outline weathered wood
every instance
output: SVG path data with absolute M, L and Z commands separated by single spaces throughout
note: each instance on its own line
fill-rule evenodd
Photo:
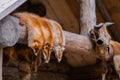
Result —
M 80 22 L 81 30 L 81 34 L 84 35 L 88 36 L 89 31 L 92 29 L 93 29 L 94 25 L 96 25 L 96 19 L 95 6 L 95 0 L 81 0 L 80 5 Z
M 38 71 L 35 77 L 33 72 L 32 77 L 32 79 L 30 80 L 49 80 L 47 79 L 52 80 L 56 79 L 59 80 L 68 80 L 69 75 L 68 74 L 70 70 L 70 68 L 66 61 L 64 57 L 63 58 L 61 62 L 62 63 L 58 63 L 54 55 L 51 56 L 52 58 L 48 64 L 44 63 L 44 61 L 43 61 L 41 66 L 40 66 Z M 19 77 L 19 72 L 18 67 L 15 66 L 17 65 L 11 65 L 13 66 L 8 65 L 10 66 L 4 66 L 3 71 L 3 78 L 6 80 L 20 80 Z
M 19 74 L 18 76 L 19 72 L 18 70 L 17 67 L 12 67 L 14 66 L 10 67 L 11 66 L 8 67 L 4 66 L 3 69 L 3 80 L 21 80 L 19 78 Z
M 12 11 L 15 10 L 16 8 L 19 7 L 20 5 L 23 4 L 26 0 L 18 0 L 18 1 L 12 1 L 12 0 L 7 1 L 6 3 L 4 0 L 3 1 L 1 1 L 1 3 L 2 5 L 0 6 L 1 9 L 3 9 L 3 11 L 2 10 L 0 11 L 0 20 L 3 19 L 6 15 L 10 14 Z M 10 4 L 10 3 L 13 3 L 13 4 Z M 7 4 L 8 2 L 9 4 Z M 6 5 L 4 5 L 5 3 Z M 9 5 L 9 6 L 8 6 Z
M 62 23 L 66 23 L 61 25 L 63 25 L 63 29 L 65 30 L 69 30 L 70 32 L 79 33 L 79 21 L 77 21 L 77 20 L 74 15 L 73 15 L 71 10 L 70 9 L 70 8 L 65 1 L 65 0 L 60 1 L 62 0 L 55 1 L 57 0 L 47 0 L 54 12 L 57 16 L 59 22 Z
M 78 35 L 68 32 L 65 31 L 66 44 L 65 49 L 66 47 L 65 53 L 65 57 L 66 57 L 69 64 L 74 67 L 78 67 L 85 66 L 89 65 L 97 63 L 96 62 L 96 60 L 97 58 L 92 46 L 91 42 L 90 41 L 86 36 Z
M 46 8 L 46 13 L 47 11 L 46 16 L 47 17 L 54 20 L 58 21 L 63 27 L 64 30 L 76 33 L 79 33 L 79 21 L 77 20 L 69 6 L 65 0 L 56 0 L 58 1 L 54 0 L 31 0 L 31 2 L 36 3 L 43 3 L 44 4 Z
M 80 20 L 80 10 L 79 12 L 80 8 L 80 2 L 76 0 L 66 0 L 66 1 L 74 14 L 78 21 Z
M 105 21 L 112 22 L 112 20 L 104 4 L 102 0 L 96 0 L 96 3 L 99 10 L 102 15 L 102 16 Z M 112 25 L 112 26 L 108 28 L 110 32 L 114 39 L 120 42 L 120 37 L 117 30 L 115 25 Z
M 11 46 L 16 45 L 14 44 L 18 41 L 19 35 L 19 31 L 17 25 L 14 21 L 13 17 L 9 16 L 10 17 L 7 17 L 0 21 L 0 45 L 5 46 Z M 11 19 L 11 21 L 8 20 Z M 7 20 L 7 21 L 6 22 L 6 20 Z
M 0 80 L 2 80 L 3 76 L 2 78 L 2 71 L 3 67 L 2 69 L 3 57 L 3 47 L 0 47 Z
M 104 69 L 102 65 L 101 64 L 100 62 L 99 64 L 97 64 L 89 66 L 78 68 L 73 68 L 71 71 L 71 75 L 70 73 L 71 79 L 72 80 L 97 80 L 98 77 L 99 79 L 101 74 L 104 70 Z M 94 77 L 93 78 L 93 76 L 94 76 Z

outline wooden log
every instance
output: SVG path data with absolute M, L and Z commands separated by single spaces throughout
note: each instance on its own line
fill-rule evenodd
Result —
M 79 33 L 79 23 L 78 18 L 77 20 L 73 13 L 66 1 L 67 0 L 57 0 L 59 1 L 53 0 L 31 0 L 31 2 L 35 4 L 36 3 L 43 3 L 45 5 L 47 13 L 46 12 L 46 17 L 50 18 L 51 19 L 55 20 L 62 24 L 64 30 L 76 33 Z
M 0 45 L 5 46 L 5 47 L 8 46 L 12 46 L 16 44 L 18 40 L 19 36 L 19 32 L 21 32 L 17 29 L 19 29 L 17 26 L 17 25 L 14 20 L 13 17 L 9 16 L 0 21 Z M 10 18 L 11 21 L 9 21 Z M 7 20 L 7 21 L 6 22 L 6 20 Z
M 66 57 L 69 64 L 74 67 L 78 67 L 85 66 L 89 65 L 94 64 L 96 63 L 97 57 L 94 50 L 93 49 L 92 45 L 90 41 L 86 36 L 78 35 L 73 33 L 67 32 L 65 31 L 66 44 L 65 49 L 66 47 L 65 53 L 65 57 Z
M 80 22 L 81 30 L 81 34 L 84 35 L 88 36 L 89 31 L 94 28 L 94 25 L 96 25 L 96 18 L 95 5 L 95 0 L 81 0 L 80 5 Z
M 2 69 L 3 57 L 3 47 L 0 47 L 0 80 L 2 80 Z

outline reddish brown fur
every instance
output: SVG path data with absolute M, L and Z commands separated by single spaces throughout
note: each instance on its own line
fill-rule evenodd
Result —
M 29 13 L 25 12 L 23 12 L 21 17 L 21 14 L 17 16 L 20 16 L 20 24 L 22 25 L 26 24 L 26 25 L 28 29 L 28 46 L 32 48 L 35 52 L 39 52 L 37 51 L 41 50 L 42 46 L 41 48 L 42 44 L 43 44 L 43 49 L 44 59 L 45 57 L 46 62 L 49 62 L 50 58 L 50 55 L 52 51 L 53 45 L 53 35 L 52 30 L 50 26 L 51 26 L 47 21 L 47 19 L 43 18 L 40 17 L 34 14 Z M 34 37 L 34 35 L 33 36 L 33 39 L 32 36 L 31 37 L 32 34 L 35 34 L 35 30 L 34 32 L 30 32 L 30 30 L 34 30 L 34 29 L 38 29 L 39 31 L 40 33 L 41 31 L 41 36 L 36 35 L 36 37 Z M 44 44 L 43 43 L 43 42 L 42 41 L 46 42 Z M 44 36 L 44 41 L 43 39 Z
M 38 54 L 43 47 L 44 43 L 44 36 L 41 26 L 42 25 L 41 22 L 42 24 L 40 17 L 36 15 L 31 13 L 30 13 L 25 12 L 21 13 L 20 18 L 20 24 L 22 25 L 26 25 L 28 32 L 28 46 L 32 48 L 36 56 Z M 20 14 L 20 13 L 19 13 L 18 13 L 15 15 Z
M 45 18 L 41 18 L 42 25 L 40 26 L 42 26 L 42 30 L 44 34 L 45 39 L 45 43 L 43 51 L 44 56 L 46 64 L 47 63 L 49 62 L 51 53 L 53 49 L 53 32 L 51 26 L 51 24 L 47 21 L 49 20 Z

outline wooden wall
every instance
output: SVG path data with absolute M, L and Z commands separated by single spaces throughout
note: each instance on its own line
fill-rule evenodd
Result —
M 62 25 L 64 30 L 76 33 L 79 33 L 80 29 L 79 28 L 79 1 L 73 0 L 32 0 L 30 1 L 34 4 L 40 2 L 38 3 L 42 3 L 44 4 L 46 8 L 46 13 L 47 11 L 46 16 L 47 17 L 51 19 L 53 19 L 57 21 Z M 73 8 L 76 7 L 75 9 Z

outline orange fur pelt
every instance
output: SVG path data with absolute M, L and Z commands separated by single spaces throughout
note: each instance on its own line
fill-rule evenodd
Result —
M 60 62 L 62 58 L 63 50 L 64 52 L 65 40 L 64 33 L 63 33 L 61 25 L 57 22 L 46 18 L 42 18 L 35 14 L 26 12 L 23 12 L 19 13 L 15 13 L 14 15 L 18 17 L 20 20 L 20 25 L 25 25 L 27 27 L 28 35 L 28 46 L 32 48 L 36 56 L 41 50 L 44 56 L 45 62 L 48 63 L 50 59 L 51 52 L 54 50 L 56 57 L 58 60 L 58 62 Z
M 41 26 L 42 28 L 41 23 L 41 19 L 39 18 L 40 17 L 31 13 L 24 12 L 22 13 L 18 13 L 14 14 L 14 15 L 19 17 L 20 19 L 20 25 L 25 25 L 27 27 L 28 35 L 28 46 L 32 48 L 36 56 L 38 54 L 43 47 L 44 43 L 44 36 Z

